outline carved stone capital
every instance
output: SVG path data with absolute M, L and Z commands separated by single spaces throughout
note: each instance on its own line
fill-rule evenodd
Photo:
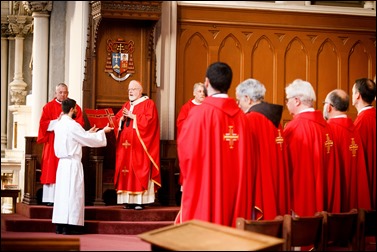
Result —
M 10 35 L 9 24 L 7 22 L 5 23 L 2 22 L 1 25 L 1 37 L 8 37 Z
M 22 37 L 27 34 L 33 32 L 33 20 L 31 16 L 23 16 L 9 15 L 8 18 L 9 26 L 8 24 L 9 32 L 9 33 L 18 36 L 22 36 Z
M 11 103 L 17 105 L 21 105 L 25 104 L 26 94 L 27 96 L 27 91 L 23 90 L 12 90 L 11 88 L 10 93 Z
M 24 6 L 27 11 L 34 12 L 41 12 L 46 13 L 51 12 L 52 8 L 52 1 L 23 1 Z

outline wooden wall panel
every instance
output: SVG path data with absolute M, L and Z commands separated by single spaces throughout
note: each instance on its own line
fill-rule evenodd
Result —
M 105 19 L 100 23 L 100 27 L 98 33 L 98 39 L 97 52 L 98 56 L 97 60 L 96 75 L 97 85 L 95 86 L 96 90 L 96 108 L 106 107 L 119 108 L 128 100 L 128 83 L 132 80 L 137 80 L 141 81 L 145 93 L 149 94 L 151 85 L 148 81 L 148 76 L 146 66 L 148 46 L 148 31 L 149 27 L 144 24 L 145 21 L 125 20 L 119 20 Z M 124 81 L 118 81 L 114 79 L 105 71 L 107 59 L 107 41 L 110 39 L 114 41 L 119 38 L 123 39 L 126 41 L 132 40 L 134 43 L 133 62 L 134 62 L 135 71 L 129 78 Z
M 208 62 L 207 58 L 208 52 L 208 46 L 204 38 L 198 34 L 194 34 L 190 39 L 184 51 L 184 55 L 183 56 L 185 69 L 190 69 L 182 73 L 184 78 L 187 82 L 182 93 L 183 97 L 188 97 L 187 101 L 193 98 L 193 87 L 194 83 L 200 82 L 204 82 L 205 68 Z
M 229 93 L 231 97 L 235 98 L 235 88 L 240 82 L 248 78 L 255 78 L 265 84 L 267 90 L 265 99 L 269 102 L 284 105 L 285 94 L 285 87 L 295 79 L 299 78 L 309 81 L 313 86 L 317 95 L 316 109 L 323 109 L 322 102 L 330 90 L 337 88 L 345 90 L 351 95 L 352 86 L 356 78 L 365 77 L 374 78 L 376 65 L 376 30 L 375 17 L 345 15 L 305 13 L 239 9 L 229 9 L 187 6 L 179 6 L 178 13 L 178 40 L 177 51 L 176 116 L 184 102 L 193 97 L 191 92 L 187 92 L 192 86 L 195 79 L 204 80 L 204 74 L 208 65 L 216 61 L 225 61 L 232 67 L 234 77 Z M 192 42 L 191 38 L 194 34 L 202 39 L 202 44 L 208 46 L 208 50 L 203 50 L 202 46 L 190 47 L 190 54 L 197 55 L 202 59 L 201 63 L 194 66 L 186 63 L 186 51 Z M 284 106 L 282 123 L 291 120 L 291 116 Z M 349 115 L 354 119 L 356 115 L 356 111 L 350 103 Z
M 273 74 L 276 70 L 276 64 L 274 64 L 276 61 L 275 53 L 276 49 L 274 47 L 273 42 L 264 36 L 262 36 L 255 44 L 252 52 L 251 59 L 251 66 L 252 68 L 250 76 L 245 76 L 247 80 L 247 78 L 252 78 L 260 80 L 265 80 L 264 84 L 266 88 L 270 92 L 266 92 L 265 99 L 268 100 L 273 100 L 273 93 L 271 92 L 273 89 Z M 265 69 L 269 69 L 269 71 L 265 71 Z M 242 78 L 240 82 L 243 82 Z

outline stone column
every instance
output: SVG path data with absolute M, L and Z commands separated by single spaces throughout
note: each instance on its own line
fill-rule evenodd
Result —
M 33 53 L 33 66 L 39 66 L 37 67 L 33 67 L 32 84 L 31 112 L 30 131 L 31 136 L 37 136 L 38 134 L 39 122 L 41 114 L 42 108 L 47 101 L 48 75 L 48 56 L 49 24 L 49 19 L 50 15 L 49 13 L 52 9 L 52 1 L 28 1 L 28 8 L 32 11 L 34 20 Z
M 24 36 L 31 31 L 32 27 L 31 16 L 26 16 L 10 15 L 8 17 L 9 25 L 9 29 L 11 34 L 15 35 L 15 61 L 14 76 L 13 81 L 9 84 L 11 100 L 10 102 L 11 104 L 20 105 L 25 104 L 27 92 L 25 89 L 27 85 L 23 80 L 23 48 Z
M 8 66 L 8 40 L 7 38 L 9 34 L 8 25 L 6 18 L 2 16 L 1 19 L 1 108 L 7 108 L 7 90 L 8 80 L 7 76 Z M 6 125 L 7 119 L 7 114 L 5 109 L 3 114 L 1 112 L 1 157 L 4 157 L 6 146 L 7 148 L 7 129 Z

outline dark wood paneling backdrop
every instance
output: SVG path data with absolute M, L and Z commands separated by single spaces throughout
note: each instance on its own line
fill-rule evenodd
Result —
M 183 103 L 192 98 L 192 87 L 195 82 L 204 81 L 207 66 L 216 61 L 224 61 L 232 67 L 234 78 L 228 95 L 235 97 L 235 87 L 242 81 L 248 78 L 256 78 L 265 85 L 267 90 L 265 100 L 274 103 L 284 105 L 285 93 L 285 87 L 297 77 L 308 81 L 313 85 L 317 95 L 317 101 L 315 107 L 322 110 L 322 103 L 328 92 L 336 88 L 340 88 L 347 91 L 351 95 L 352 86 L 357 78 L 364 77 L 374 78 L 376 65 L 376 17 L 370 17 L 347 15 L 324 14 L 277 11 L 179 6 L 178 11 L 178 26 L 176 102 L 176 117 Z M 285 106 L 281 123 L 292 120 Z M 354 119 L 356 115 L 356 110 L 351 104 L 348 114 Z

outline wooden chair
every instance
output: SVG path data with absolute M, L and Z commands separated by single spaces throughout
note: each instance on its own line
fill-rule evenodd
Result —
M 236 223 L 236 228 L 239 229 L 263 234 L 276 237 L 278 238 L 282 238 L 283 215 L 277 215 L 274 220 L 247 220 L 241 217 L 237 218 Z
M 283 226 L 283 238 L 285 241 L 283 246 L 283 250 L 288 251 L 294 250 L 294 247 L 304 247 L 300 249 L 303 250 L 307 247 L 312 249 L 309 250 L 322 251 L 321 241 L 322 235 L 322 227 L 323 217 L 322 213 L 317 213 L 316 215 L 312 216 L 295 217 L 289 214 L 284 215 Z
M 359 230 L 358 231 L 358 243 L 359 251 L 365 251 L 368 246 L 367 240 L 366 238 L 374 237 L 375 241 L 374 242 L 374 246 L 376 246 L 377 236 L 377 214 L 376 210 L 368 210 L 361 208 L 360 207 L 358 214 L 358 223 L 357 225 Z
M 328 251 L 339 251 L 340 249 L 349 251 L 358 250 L 358 234 L 357 225 L 358 213 L 357 209 L 352 209 L 351 211 L 344 213 L 329 213 L 325 211 L 322 212 L 323 216 L 323 234 L 322 243 L 323 250 Z

